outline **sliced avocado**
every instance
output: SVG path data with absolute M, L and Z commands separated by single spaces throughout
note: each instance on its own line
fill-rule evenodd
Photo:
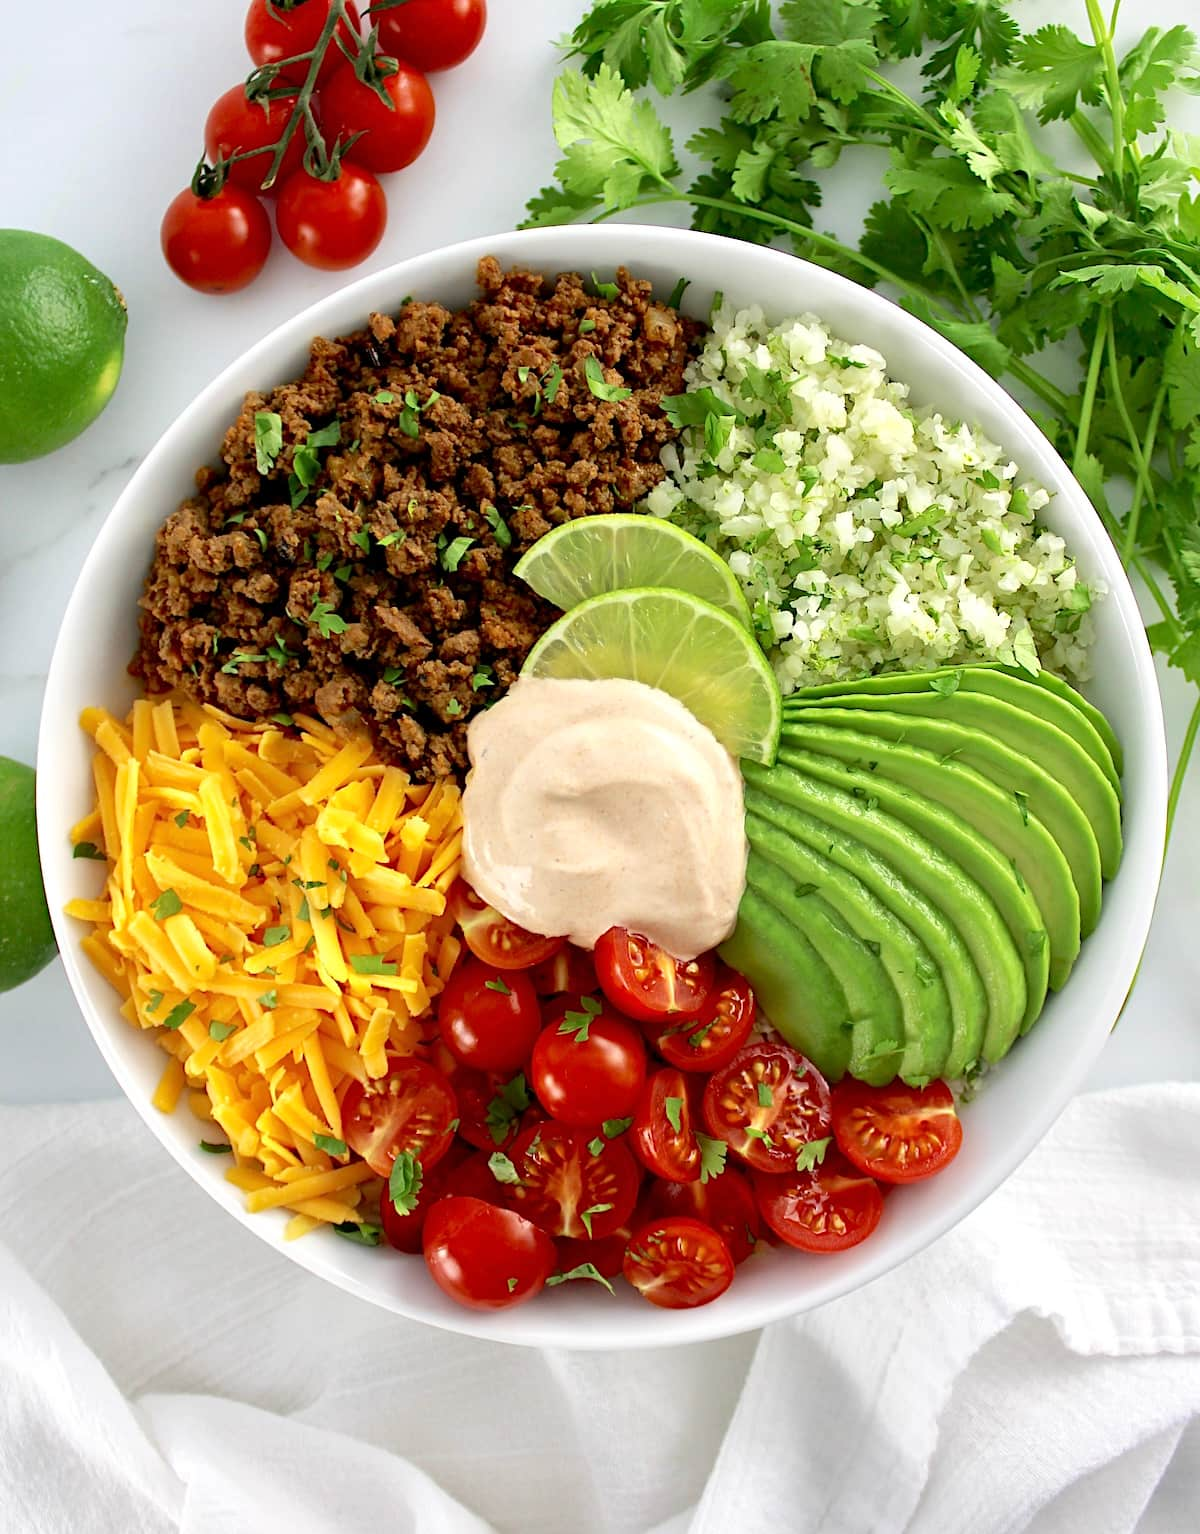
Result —
M 806 700 L 846 696 L 850 698 L 858 694 L 891 695 L 913 691 L 942 697 L 941 688 L 990 696 L 1039 718 L 1070 736 L 1090 756 L 1119 797 L 1122 784 L 1109 746 L 1097 730 L 1089 714 L 1076 705 L 1084 701 L 1068 689 L 1073 701 L 1046 687 L 1039 687 L 1031 677 L 1018 677 L 996 667 L 967 665 L 959 667 L 944 667 L 931 671 L 897 671 L 799 690 L 793 697 Z
M 897 741 L 889 743 L 851 727 L 835 728 L 819 721 L 796 728 L 785 727 L 781 751 L 805 750 L 825 755 L 885 781 L 899 784 L 964 818 L 1010 862 L 1018 879 L 1029 889 L 1042 916 L 1048 938 L 1050 986 L 1057 990 L 1064 984 L 1079 953 L 1081 934 L 1079 899 L 1069 865 L 1059 845 L 1036 816 L 1026 813 L 1015 797 L 958 759 L 945 759 L 930 751 Z
M 799 809 L 865 846 L 892 865 L 954 928 L 969 954 L 982 983 L 987 1002 L 982 1012 L 973 1013 L 956 1049 L 952 1047 L 946 1070 L 957 1077 L 981 1055 L 991 1063 L 1003 1057 L 1019 1034 L 1026 1007 L 1027 989 L 1020 955 L 995 905 L 977 883 L 930 841 L 880 807 L 874 793 L 855 794 L 805 775 L 791 766 L 762 767 L 747 762 L 742 770 L 748 784 L 782 803 Z
M 972 767 L 1012 794 L 1022 814 L 1041 820 L 1064 852 L 1078 893 L 1082 936 L 1087 936 L 1098 922 L 1101 898 L 1101 865 L 1099 847 L 1087 817 L 1064 787 L 1038 764 L 985 733 L 950 722 L 885 709 L 846 709 L 816 705 L 786 713 L 783 735 L 790 743 L 806 746 L 805 729 L 815 723 L 863 732 L 882 739 L 919 746 L 948 762 L 956 760 Z M 884 698 L 876 701 L 886 704 L 893 700 Z
M 930 930 L 938 947 L 949 951 L 956 940 L 950 928 L 925 920 L 924 903 L 889 866 L 819 822 L 748 789 L 746 827 L 751 850 L 770 863 L 802 891 L 820 895 L 863 942 L 879 946 L 879 957 L 899 996 L 904 1023 L 904 1051 L 898 1073 L 909 1082 L 932 1079 L 944 1073 L 956 1032 L 948 976 L 937 955 L 899 911 Z M 974 974 L 969 957 L 962 949 L 960 970 Z M 975 975 L 978 1009 L 985 1007 L 981 985 Z
M 1087 718 L 1106 746 L 1119 777 L 1123 772 L 1124 764 L 1122 747 L 1107 717 L 1093 704 L 1062 678 L 1044 668 L 1032 677 L 1020 669 L 1007 666 L 999 666 L 995 668 L 1007 675 L 1018 677 L 1066 701 Z
M 959 690 L 944 696 L 928 690 L 884 695 L 856 694 L 843 705 L 869 712 L 883 711 L 955 725 L 968 732 L 979 732 L 1038 765 L 1068 795 L 1087 818 L 1100 853 L 1102 875 L 1113 878 L 1119 866 L 1122 846 L 1120 798 L 1099 767 L 1072 738 L 1042 718 L 997 698 Z M 814 700 L 809 707 L 822 709 L 842 706 L 837 698 Z
M 739 908 L 737 927 L 719 950 L 724 960 L 747 977 L 768 1019 L 781 1035 L 807 1055 L 830 1080 L 838 1080 L 845 1072 L 852 1053 L 848 1003 L 841 986 L 808 937 L 785 919 L 747 883 Z
M 880 808 L 914 830 L 961 867 L 989 897 L 1002 919 L 1023 966 L 1027 998 L 1020 1032 L 1026 1032 L 1039 1015 L 1045 1000 L 1049 977 L 1049 946 L 1042 916 L 1028 888 L 1007 857 L 966 819 L 932 800 L 882 776 L 847 765 L 830 756 L 792 748 L 781 752 L 776 766 L 790 766 L 812 778 L 834 785 L 861 799 L 877 799 Z

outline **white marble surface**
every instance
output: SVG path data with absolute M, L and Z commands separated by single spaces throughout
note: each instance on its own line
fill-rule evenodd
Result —
M 5 42 L 0 54 L 0 121 L 7 149 L 0 161 L 0 224 L 46 231 L 76 246 L 123 288 L 130 312 L 125 371 L 115 398 L 99 422 L 66 450 L 26 466 L 0 467 L 0 521 L 5 539 L 0 571 L 0 752 L 32 761 L 43 683 L 60 616 L 84 553 L 136 464 L 178 411 L 211 376 L 275 324 L 332 288 L 339 278 L 307 270 L 277 247 L 261 280 L 241 294 L 215 299 L 191 293 L 170 276 L 158 251 L 158 227 L 163 206 L 190 179 L 208 105 L 249 68 L 240 44 L 244 0 L 213 0 L 183 11 L 154 0 L 57 0 L 52 85 L 36 60 L 44 56 L 47 23 L 39 6 L 5 7 Z M 557 57 L 550 43 L 578 19 L 584 0 L 492 0 L 490 30 L 482 48 L 461 70 L 434 79 L 439 118 L 431 145 L 417 165 L 389 180 L 390 226 L 371 269 L 443 243 L 511 227 L 554 159 L 548 100 Z M 1200 897 L 1194 866 L 1200 843 L 1200 757 L 1196 759 L 1181 812 L 1141 980 L 1088 1085 L 1200 1077 Z M 116 1091 L 55 964 L 30 985 L 0 997 L 0 1101 L 20 1102 L 97 1097 Z M 1083 0 L 1018 0 L 1014 8 L 1026 25 L 1059 19 L 1081 25 Z M 1191 695 L 1177 674 L 1162 675 L 1173 752 L 1186 722 Z M 1137 17 L 1164 25 L 1193 20 L 1193 0 L 1154 0 Z M 831 227 L 840 223 L 837 195 L 826 210 Z M 858 201 L 852 191 L 839 208 L 844 220 Z

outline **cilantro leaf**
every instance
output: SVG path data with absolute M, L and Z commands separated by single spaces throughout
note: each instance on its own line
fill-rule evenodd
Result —
M 350 956 L 350 966 L 356 974 L 368 976 L 372 975 L 393 976 L 398 973 L 398 963 L 385 961 L 381 954 L 358 954 Z
M 1040 122 L 1070 117 L 1081 100 L 1090 105 L 1097 105 L 1101 98 L 1104 62 L 1102 49 L 1095 43 L 1087 44 L 1065 25 L 1046 25 L 1015 43 L 1013 64 L 997 76 L 997 81 L 1023 106 L 1036 108 Z
M 341 1157 L 347 1154 L 348 1148 L 345 1141 L 339 1138 L 316 1132 L 314 1136 L 314 1144 L 320 1149 L 333 1156 Z
M 485 1124 L 494 1142 L 498 1146 L 504 1142 L 516 1122 L 532 1102 L 523 1073 L 517 1073 L 513 1078 L 499 1089 L 489 1102 L 485 1116 Z
M 585 359 L 585 375 L 589 391 L 595 397 L 606 402 L 618 402 L 629 397 L 633 392 L 630 388 L 605 381 L 603 367 L 599 359 L 592 354 Z
M 490 1171 L 497 1182 L 507 1185 L 519 1185 L 522 1181 L 512 1160 L 500 1150 L 489 1155 L 488 1164 Z
M 254 415 L 254 436 L 257 472 L 265 476 L 271 472 L 283 447 L 282 418 L 277 412 L 259 411 Z
M 411 1213 L 416 1209 L 424 1179 L 423 1167 L 419 1159 L 408 1151 L 401 1151 L 395 1158 L 388 1180 L 388 1195 L 397 1213 L 403 1216 Z M 337 1154 L 345 1153 L 345 1146 Z
M 799 1148 L 796 1157 L 796 1171 L 801 1172 L 812 1171 L 815 1167 L 823 1162 L 832 1140 L 831 1136 L 807 1142 Z
M 701 1170 L 700 1180 L 703 1185 L 718 1176 L 725 1170 L 728 1147 L 725 1141 L 698 1132 L 697 1139 L 701 1152 Z
M 567 1271 L 553 1274 L 546 1279 L 545 1286 L 552 1287 L 568 1282 L 580 1279 L 587 1279 L 599 1283 L 611 1293 L 614 1292 L 612 1283 L 600 1273 L 594 1264 L 589 1262 L 578 1265 Z
M 382 1226 L 372 1222 L 348 1220 L 332 1226 L 333 1231 L 344 1238 L 367 1246 L 379 1246 L 382 1239 Z
M 610 1202 L 602 1202 L 595 1204 L 580 1212 L 580 1219 L 584 1226 L 589 1239 L 593 1238 L 592 1218 L 596 1215 L 610 1211 L 615 1206 Z
M 150 904 L 150 910 L 156 922 L 162 922 L 168 918 L 177 914 L 183 909 L 183 903 L 177 892 L 172 888 L 168 888 L 160 893 Z
M 107 861 L 107 855 L 91 841 L 84 840 L 73 845 L 72 854 L 73 859 L 84 859 L 100 861 Z
M 685 1100 L 681 1097 L 668 1096 L 664 1101 L 664 1114 L 673 1132 L 680 1133 L 682 1128 L 682 1111 Z

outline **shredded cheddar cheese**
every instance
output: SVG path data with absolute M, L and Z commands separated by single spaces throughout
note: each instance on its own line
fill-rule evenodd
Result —
M 245 1193 L 248 1209 L 287 1209 L 289 1240 L 325 1224 L 352 1220 L 378 1180 L 362 1161 L 330 1154 L 316 1140 L 343 1140 L 342 1101 L 351 1081 L 368 1083 L 387 1074 L 389 1055 L 412 1053 L 422 1042 L 421 1022 L 461 953 L 445 898 L 461 866 L 462 812 L 457 786 L 412 784 L 402 770 L 375 762 L 369 741 L 340 742 L 320 721 L 296 715 L 293 729 L 247 724 L 210 707 L 175 697 L 162 701 L 139 700 L 123 723 L 101 709 L 85 709 L 80 722 L 98 747 L 93 766 L 96 808 L 73 828 L 72 840 L 98 840 L 110 865 L 103 891 L 68 904 L 67 913 L 91 925 L 82 948 L 123 999 L 122 1015 L 152 1033 L 169 1058 L 152 1101 L 169 1113 L 184 1099 L 198 1120 L 220 1126 L 234 1151 L 228 1179 Z

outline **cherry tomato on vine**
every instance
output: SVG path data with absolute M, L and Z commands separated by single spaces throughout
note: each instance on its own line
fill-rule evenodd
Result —
M 751 1032 L 756 1014 L 756 999 L 746 979 L 723 963 L 718 965 L 713 987 L 701 1012 L 696 1018 L 649 1029 L 657 1052 L 670 1064 L 689 1072 L 714 1072 L 729 1063 L 745 1043 Z
M 312 50 L 318 41 L 329 16 L 332 0 L 251 0 L 244 24 L 244 37 L 249 56 L 257 65 L 272 64 Z M 360 28 L 359 14 L 353 0 L 346 0 L 346 20 L 338 24 L 336 33 L 351 50 Z M 323 84 L 346 58 L 335 38 L 331 40 L 318 76 L 318 83 Z M 301 85 L 306 80 L 310 61 L 305 60 L 283 67 L 278 80 Z
M 204 140 L 207 160 L 215 164 L 218 159 L 261 148 L 262 152 L 230 164 L 227 173 L 227 180 L 254 193 L 261 193 L 261 182 L 270 169 L 275 145 L 281 136 L 297 99 L 293 96 L 252 102 L 246 96 L 243 86 L 237 85 L 221 95 L 210 109 L 206 122 Z M 284 178 L 300 168 L 305 148 L 304 130 L 299 126 L 288 143 L 276 180 L 267 195 L 274 194 Z
M 735 1265 L 745 1260 L 755 1248 L 761 1231 L 759 1211 L 749 1180 L 731 1166 L 727 1166 L 720 1174 L 705 1181 L 678 1183 L 654 1180 L 645 1201 L 647 1218 L 675 1215 L 691 1216 L 713 1227 L 725 1240 Z
M 436 1283 L 452 1298 L 471 1309 L 499 1309 L 522 1303 L 540 1292 L 556 1263 L 555 1247 L 549 1236 L 521 1215 L 472 1197 L 454 1196 L 442 1199 L 431 1209 L 424 1226 L 424 1259 Z
M 167 208 L 161 227 L 161 246 L 168 265 L 182 281 L 198 291 L 215 294 L 237 291 L 255 280 L 266 261 L 271 243 L 270 221 L 260 201 L 242 187 L 228 184 L 212 197 L 201 197 L 189 188 L 179 193 Z
M 801 1250 L 822 1253 L 841 1251 L 857 1245 L 874 1231 L 883 1211 L 883 1198 L 877 1182 L 853 1166 L 838 1151 L 829 1149 L 821 1163 L 807 1172 L 793 1171 L 779 1175 L 754 1171 L 753 1180 L 756 1199 L 764 1220 L 785 1243 Z
M 405 0 L 398 7 L 372 13 L 379 26 L 380 44 L 385 53 L 396 55 L 426 72 L 449 69 L 461 64 L 475 49 L 483 36 L 487 20 L 487 0 Z
M 710 1077 L 702 1106 L 711 1134 L 725 1140 L 734 1154 L 760 1170 L 780 1173 L 795 1169 L 797 1155 L 806 1144 L 829 1137 L 831 1124 L 830 1089 L 813 1064 L 782 1041 L 761 1039 L 746 1045 L 730 1064 Z
M 602 935 L 595 945 L 594 961 L 602 990 L 617 1009 L 638 1021 L 655 1023 L 682 1015 L 690 1018 L 698 1014 L 709 997 L 715 974 L 715 957 L 709 952 L 689 961 L 678 960 L 644 937 L 615 926 Z
M 628 1243 L 623 1266 L 624 1278 L 650 1302 L 664 1308 L 692 1308 L 715 1300 L 729 1288 L 734 1272 L 734 1262 L 725 1241 L 716 1230 L 700 1221 L 683 1215 L 656 1219 L 636 1230 Z
M 372 87 L 360 81 L 348 62 L 338 69 L 321 91 L 321 125 L 330 142 L 361 133 L 352 148 L 355 162 L 378 174 L 398 171 L 413 162 L 426 147 L 435 124 L 434 96 L 423 74 L 400 60 L 396 72 L 383 78 L 380 83 L 392 106 L 386 105 Z
M 848 1079 L 837 1086 L 833 1096 L 833 1131 L 839 1148 L 854 1165 L 867 1174 L 889 1183 L 912 1183 L 939 1171 L 955 1157 L 962 1143 L 962 1129 L 951 1090 L 940 1080 L 918 1089 L 897 1081 L 879 1088 Z
M 636 1204 L 641 1174 L 628 1150 L 617 1141 L 606 1141 L 601 1133 L 594 1139 L 587 1132 L 550 1121 L 524 1130 L 509 1153 L 518 1181 L 504 1186 L 505 1201 L 554 1237 L 599 1240 L 617 1232 L 627 1221 Z
M 415 1057 L 392 1062 L 388 1075 L 366 1085 L 352 1080 L 342 1100 L 343 1139 L 379 1176 L 388 1177 L 397 1154 L 406 1150 L 419 1159 L 427 1173 L 446 1154 L 453 1140 L 457 1106 L 454 1090 L 445 1074 Z
M 375 250 L 383 235 L 387 220 L 387 206 L 384 192 L 373 173 L 343 160 L 332 179 L 321 179 L 302 169 L 294 174 L 281 186 L 276 209 L 276 223 L 281 239 L 288 249 L 307 265 L 326 270 L 340 270 L 359 264 Z
M 631 1148 L 649 1171 L 658 1177 L 671 1182 L 689 1182 L 699 1178 L 701 1171 L 701 1151 L 696 1135 L 695 1119 L 700 1116 L 693 1111 L 693 1088 L 679 1069 L 668 1068 L 654 1073 L 643 1087 L 630 1132 Z
M 576 1003 L 570 996 L 547 1010 L 547 1023 L 533 1047 L 529 1079 L 540 1103 L 555 1120 L 578 1126 L 596 1126 L 603 1121 L 631 1116 L 637 1105 L 646 1073 L 646 1048 L 637 1027 L 590 997 Z
M 530 978 L 523 972 L 501 971 L 473 957 L 455 967 L 438 1002 L 438 1028 L 444 1045 L 461 1064 L 485 1071 L 512 1073 L 525 1066 L 542 1026 L 541 1009 Z
M 451 889 L 448 904 L 453 919 L 462 930 L 465 942 L 474 956 L 501 969 L 525 969 L 552 957 L 565 945 L 564 937 L 547 937 L 530 932 L 510 920 L 488 904 L 460 878 Z

